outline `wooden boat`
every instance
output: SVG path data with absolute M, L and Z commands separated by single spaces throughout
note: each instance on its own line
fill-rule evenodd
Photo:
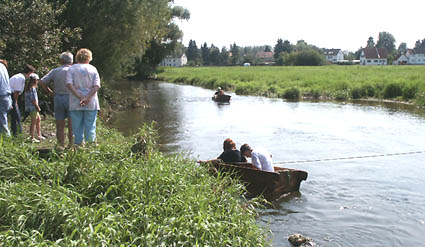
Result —
M 301 182 L 307 179 L 308 173 L 301 170 L 277 167 L 275 165 L 275 172 L 261 171 L 256 168 L 250 163 L 235 163 L 229 164 L 217 162 L 213 162 L 212 165 L 218 170 L 223 172 L 230 173 L 232 177 L 237 177 L 246 184 L 246 189 L 250 197 L 254 197 L 262 195 L 267 199 L 272 200 L 277 199 L 290 192 L 294 192 L 299 190 Z
M 226 103 L 230 102 L 231 96 L 229 95 L 214 95 L 212 98 L 213 100 L 217 102 Z

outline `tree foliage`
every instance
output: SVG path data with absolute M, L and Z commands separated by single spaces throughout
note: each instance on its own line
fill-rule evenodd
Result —
M 417 52 L 425 52 L 425 39 L 421 40 L 423 41 L 419 40 L 416 41 L 414 50 Z
M 63 4 L 53 4 L 46 0 L 5 0 L 0 3 L 0 43 L 0 56 L 8 61 L 10 74 L 21 72 L 25 64 L 31 64 L 37 68 L 37 72 L 42 74 L 46 72 L 53 66 L 57 64 L 58 59 L 58 55 L 62 50 L 64 46 L 73 51 L 76 47 L 76 42 L 80 37 L 80 29 L 76 27 L 71 29 L 58 21 L 58 17 L 62 14 L 66 6 Z
M 380 32 L 379 35 L 378 42 L 377 40 L 376 47 L 379 48 L 386 48 L 389 53 L 392 54 L 396 51 L 395 46 L 395 41 L 396 41 L 394 37 L 391 33 L 387 32 Z
M 369 37 L 367 41 L 366 49 L 367 48 L 374 48 L 375 47 L 375 43 L 373 37 Z

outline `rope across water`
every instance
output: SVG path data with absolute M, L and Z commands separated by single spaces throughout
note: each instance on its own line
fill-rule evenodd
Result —
M 309 160 L 289 161 L 273 162 L 273 164 L 285 164 L 304 163 L 309 163 L 320 162 L 329 161 L 348 160 L 356 159 L 373 158 L 380 157 L 393 156 L 412 155 L 417 154 L 421 154 L 425 153 L 425 151 L 414 151 L 410 152 L 393 153 L 385 154 L 368 155 L 360 156 L 343 157 L 335 158 L 329 158 L 319 159 Z

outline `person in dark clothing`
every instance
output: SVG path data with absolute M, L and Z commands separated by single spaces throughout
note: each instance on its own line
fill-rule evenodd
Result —
M 240 162 L 246 162 L 246 161 L 245 157 L 241 156 L 241 155 L 240 151 L 236 148 L 236 145 L 231 138 L 228 138 L 224 140 L 223 145 L 223 150 L 224 150 L 217 159 L 210 160 L 206 161 L 198 161 L 198 163 L 211 162 L 217 161 L 219 160 L 225 163 Z

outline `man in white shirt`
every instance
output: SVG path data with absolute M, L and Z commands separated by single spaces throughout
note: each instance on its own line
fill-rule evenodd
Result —
M 25 80 L 28 79 L 31 74 L 35 72 L 35 68 L 34 67 L 30 65 L 26 65 L 22 73 L 19 73 L 11 77 L 9 81 L 10 85 L 10 88 L 12 92 L 12 99 L 11 122 L 11 128 L 14 136 L 17 136 L 18 132 L 20 133 L 22 132 L 21 123 L 21 116 L 19 108 L 18 101 L 19 95 L 21 95 L 24 90 L 25 86 Z
M 10 98 L 11 93 L 9 81 L 9 75 L 7 69 L 7 62 L 4 60 L 0 60 L 0 134 L 4 133 L 6 136 L 10 136 L 10 133 L 8 128 L 7 113 L 8 113 L 10 109 L 12 104 L 11 97 Z
M 263 149 L 256 149 L 255 151 L 247 144 L 245 144 L 241 146 L 240 151 L 242 155 L 251 158 L 252 164 L 257 168 L 264 171 L 274 172 L 273 162 L 272 159 L 272 155 L 267 151 Z

